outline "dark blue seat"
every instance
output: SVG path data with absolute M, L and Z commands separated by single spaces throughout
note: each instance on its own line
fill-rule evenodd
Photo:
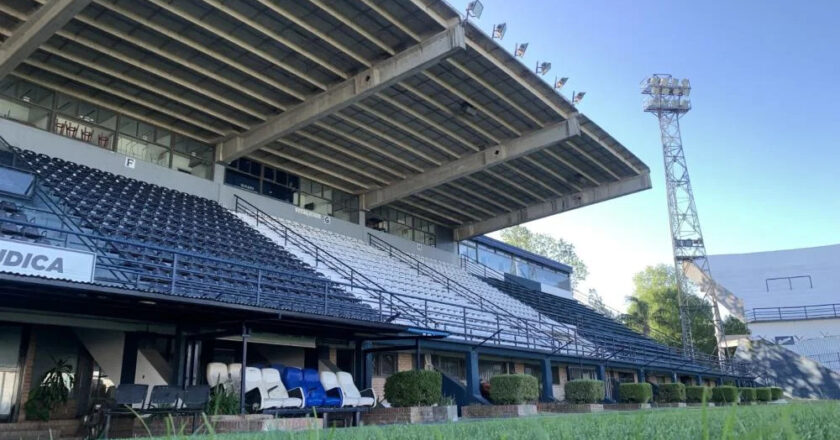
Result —
M 342 404 L 343 396 L 340 388 L 333 388 L 326 391 L 321 383 L 318 371 L 314 369 L 303 369 L 303 375 L 304 383 L 309 393 L 322 401 L 320 406 L 331 407 L 340 407 Z

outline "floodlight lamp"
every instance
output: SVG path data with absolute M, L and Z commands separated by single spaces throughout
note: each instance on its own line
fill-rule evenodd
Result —
M 469 2 L 467 7 L 466 12 L 467 17 L 474 17 L 479 20 L 483 10 L 483 5 L 480 0 L 474 0 Z
M 659 85 L 662 86 L 667 86 L 668 84 L 668 78 L 666 77 L 663 77 L 659 78 Z
M 684 88 L 689 88 L 690 86 L 690 82 L 689 80 L 684 78 L 681 82 L 681 86 Z
M 582 101 L 583 97 L 585 96 L 586 92 L 579 92 L 574 96 L 573 100 L 573 104 L 577 104 Z
M 535 71 L 535 73 L 542 75 L 545 75 L 551 68 L 551 63 L 549 62 L 545 62 L 539 63 L 538 61 Z
M 517 57 L 524 57 L 525 54 L 529 43 L 524 43 L 520 44 L 517 44 L 514 52 L 514 56 Z
M 497 39 L 502 40 L 506 32 L 506 23 L 502 23 L 494 26 L 492 37 L 493 39 Z
M 671 89 L 667 87 L 662 87 L 661 91 L 663 95 L 670 95 L 671 93 Z
M 562 77 L 558 79 L 556 77 L 554 87 L 557 90 L 561 89 L 567 82 L 569 78 L 567 77 Z
M 679 85 L 679 81 L 675 78 L 671 78 L 669 82 L 669 85 L 672 87 L 676 87 Z

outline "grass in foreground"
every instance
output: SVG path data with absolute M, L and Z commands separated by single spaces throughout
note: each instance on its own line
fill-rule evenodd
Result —
M 228 434 L 194 436 L 199 439 L 234 440 L 333 440 L 404 439 L 408 440 L 445 439 L 463 440 L 572 439 L 646 440 L 675 439 L 735 439 L 739 440 L 762 439 L 840 439 L 840 402 L 795 404 L 699 409 L 652 410 L 635 412 L 546 416 L 528 418 L 467 421 L 437 425 L 401 425 L 377 427 L 344 428 L 292 433 L 279 432 Z

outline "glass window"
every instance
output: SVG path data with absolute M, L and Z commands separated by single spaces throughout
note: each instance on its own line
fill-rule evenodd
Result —
M 465 359 L 458 357 L 432 355 L 432 365 L 437 369 L 444 373 L 461 381 L 466 381 L 466 374 Z
M 377 377 L 386 377 L 395 373 L 397 369 L 397 355 L 394 353 L 376 353 L 373 357 L 373 362 L 374 366 L 373 371 L 373 375 Z
M 7 420 L 11 415 L 13 407 L 17 399 L 16 391 L 18 387 L 19 372 L 19 359 L 21 347 L 22 329 L 18 326 L 0 325 L 0 332 L 3 336 L 0 340 L 0 420 Z
M 281 185 L 268 181 L 264 181 L 262 184 L 262 192 L 263 194 L 289 203 L 293 203 L 293 191 L 285 186 Z
M 493 376 L 504 374 L 511 374 L 515 371 L 513 363 L 501 361 L 485 361 L 479 360 L 479 378 L 485 381 L 489 381 Z
M 584 367 L 568 367 L 568 380 L 589 379 L 597 379 L 597 375 L 594 368 Z
M 229 169 L 225 172 L 225 183 L 248 191 L 259 192 L 259 188 L 260 184 L 259 179 L 249 175 Z
M 132 118 L 125 116 L 121 116 L 119 119 L 119 133 L 128 135 L 136 137 L 138 129 L 138 122 Z
M 168 148 L 162 147 L 149 142 L 146 142 L 125 136 L 118 137 L 117 150 L 119 153 L 162 166 L 169 167 L 170 157 L 170 152 Z

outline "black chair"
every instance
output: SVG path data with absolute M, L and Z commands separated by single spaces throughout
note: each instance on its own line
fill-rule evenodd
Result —
M 155 385 L 152 390 L 146 410 L 146 412 L 172 412 L 177 410 L 182 393 L 182 391 L 179 387 L 164 385 Z
M 107 439 L 110 428 L 111 416 L 115 414 L 132 414 L 143 410 L 149 386 L 144 384 L 119 384 L 116 389 L 113 403 L 105 412 L 106 417 L 103 437 Z M 135 408 L 136 404 L 140 406 Z

